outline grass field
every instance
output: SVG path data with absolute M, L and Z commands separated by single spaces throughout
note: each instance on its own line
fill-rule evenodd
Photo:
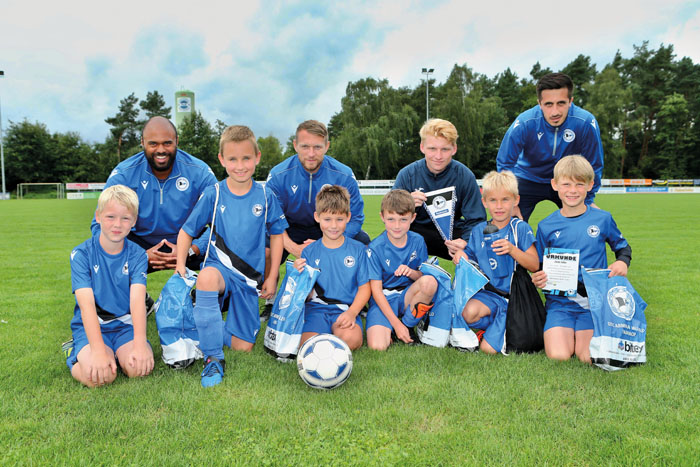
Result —
M 83 388 L 68 375 L 59 344 L 68 339 L 74 299 L 70 291 L 69 251 L 87 237 L 95 201 L 32 200 L 0 202 L 0 389 L 0 464 L 69 464 L 204 465 L 235 464 L 274 465 L 315 464 L 405 465 L 546 464 L 602 465 L 700 464 L 700 308 L 698 304 L 700 195 L 643 195 L 599 195 L 597 203 L 612 213 L 634 250 L 629 279 L 648 303 L 647 364 L 611 374 L 576 361 L 552 362 L 542 354 L 501 356 L 461 353 L 455 350 L 394 345 L 384 354 L 363 348 L 354 353 L 354 373 L 342 387 L 326 392 L 310 389 L 299 379 L 294 365 L 278 363 L 262 350 L 262 332 L 252 354 L 227 353 L 227 373 L 222 385 L 206 391 L 199 386 L 200 363 L 180 372 L 163 365 L 153 315 L 148 320 L 148 333 L 157 360 L 153 375 L 137 381 L 120 376 L 112 386 L 95 390 Z M 382 231 L 377 214 L 380 197 L 366 197 L 366 229 L 373 237 Z M 149 275 L 149 292 L 156 296 L 170 273 Z M 533 217 L 533 224 L 553 210 L 553 204 L 541 204 Z

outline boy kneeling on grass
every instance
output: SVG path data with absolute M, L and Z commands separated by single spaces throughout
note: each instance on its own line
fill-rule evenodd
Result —
M 519 200 L 517 179 L 511 171 L 490 172 L 483 178 L 482 203 L 493 219 L 476 225 L 471 232 L 469 241 L 464 251 L 458 251 L 452 259 L 456 265 L 463 256 L 476 262 L 489 279 L 490 284 L 503 294 L 488 290 L 480 290 L 467 302 L 461 314 L 469 326 L 477 330 L 477 335 L 480 339 L 480 348 L 484 353 L 496 354 L 502 349 L 505 333 L 505 325 L 496 332 L 485 333 L 494 322 L 494 317 L 498 312 L 506 313 L 508 302 L 503 295 L 510 293 L 510 285 L 516 262 L 531 272 L 539 270 L 539 263 L 532 230 L 528 224 L 512 216 Z M 513 244 L 517 241 L 517 247 Z
M 146 337 L 146 315 L 145 302 L 148 261 L 145 250 L 129 240 L 125 239 L 136 222 L 138 214 L 138 197 L 131 189 L 123 185 L 114 185 L 104 190 L 99 196 L 95 218 L 100 227 L 100 232 L 76 247 L 70 254 L 72 288 L 77 300 L 71 325 L 72 335 L 72 349 L 68 348 L 67 365 L 74 378 L 89 387 L 100 386 L 114 382 L 117 372 L 117 361 L 128 378 L 148 375 L 154 367 L 153 353 Z
M 261 157 L 254 133 L 246 126 L 234 125 L 225 129 L 221 136 L 218 158 L 228 175 L 226 179 L 206 189 L 179 233 L 177 241 L 177 259 L 176 272 L 185 277 L 185 266 L 192 239 L 197 237 L 213 222 L 209 253 L 198 276 L 196 284 L 196 303 L 193 314 L 200 341 L 200 348 L 205 357 L 201 381 L 202 387 L 212 387 L 222 382 L 225 366 L 223 346 L 227 344 L 232 350 L 251 351 L 260 327 L 258 297 L 271 298 L 275 292 L 283 247 L 282 234 L 288 225 L 275 195 L 251 178 Z M 270 234 L 271 263 L 269 274 L 265 277 L 265 237 Z M 225 324 L 222 320 L 222 308 L 228 298 L 229 303 Z M 217 214 L 213 220 L 213 209 Z
M 359 314 L 367 302 L 370 296 L 367 262 L 367 251 L 364 244 L 351 238 L 345 237 L 344 232 L 350 217 L 350 198 L 346 188 L 336 185 L 323 186 L 316 196 L 314 218 L 318 222 L 322 234 L 322 238 L 306 246 L 302 252 L 302 256 L 294 261 L 294 267 L 301 272 L 307 264 L 320 270 L 317 281 L 305 305 L 304 322 L 300 345 L 317 334 L 331 333 L 343 340 L 351 350 L 358 349 L 363 343 L 362 324 Z
M 536 237 L 536 246 L 539 257 L 543 259 L 546 248 L 575 249 L 579 251 L 579 266 L 604 269 L 608 267 L 605 243 L 609 244 L 617 259 L 609 267 L 611 276 L 626 276 L 631 259 L 631 248 L 621 233 L 610 213 L 584 204 L 587 194 L 592 188 L 594 181 L 594 171 L 587 159 L 578 155 L 563 157 L 555 166 L 551 184 L 562 202 L 562 208 L 539 222 Z M 547 315 L 544 331 L 544 343 L 546 355 L 552 359 L 567 360 L 574 354 L 583 362 L 591 364 L 589 345 L 594 333 L 593 322 L 580 268 L 578 274 L 578 289 L 575 296 L 562 296 L 545 293 Z M 543 270 L 532 275 L 533 283 L 539 288 L 545 288 L 548 276 Z
M 429 275 L 424 275 L 417 269 L 428 257 L 426 243 L 421 235 L 408 230 L 416 216 L 414 200 L 407 190 L 395 189 L 386 194 L 382 200 L 380 215 L 386 230 L 369 244 L 369 277 L 372 296 L 366 322 L 368 347 L 377 350 L 386 350 L 391 344 L 393 331 L 397 339 L 405 343 L 413 343 L 409 328 L 400 320 L 407 311 L 415 318 L 422 318 L 433 305 L 432 301 L 437 289 L 437 280 Z

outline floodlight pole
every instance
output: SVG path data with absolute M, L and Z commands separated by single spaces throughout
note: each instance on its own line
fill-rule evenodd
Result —
M 5 175 L 4 162 L 4 148 L 3 137 L 2 124 L 1 101 L 1 95 L 0 98 L 0 163 L 2 175 L 2 192 L 0 192 L 0 200 L 4 199 L 6 191 Z M 4 71 L 0 70 L 0 78 L 4 78 Z
M 429 118 L 429 76 L 434 72 L 434 68 L 422 68 L 422 73 L 426 75 L 426 122 Z

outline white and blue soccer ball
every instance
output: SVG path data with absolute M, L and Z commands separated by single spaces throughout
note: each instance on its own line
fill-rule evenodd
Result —
M 353 363 L 351 350 L 343 340 L 331 334 L 320 334 L 311 338 L 304 343 L 297 354 L 297 364 L 299 373 L 302 380 L 311 387 L 319 389 L 332 389 L 339 386 L 345 382 L 351 374 Z

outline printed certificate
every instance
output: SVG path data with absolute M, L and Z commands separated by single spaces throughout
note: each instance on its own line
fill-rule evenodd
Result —
M 577 293 L 579 262 L 580 252 L 576 249 L 546 248 L 544 252 L 543 265 L 543 269 L 547 275 L 547 282 L 543 290 L 544 294 L 549 294 L 563 296 L 575 296 Z

